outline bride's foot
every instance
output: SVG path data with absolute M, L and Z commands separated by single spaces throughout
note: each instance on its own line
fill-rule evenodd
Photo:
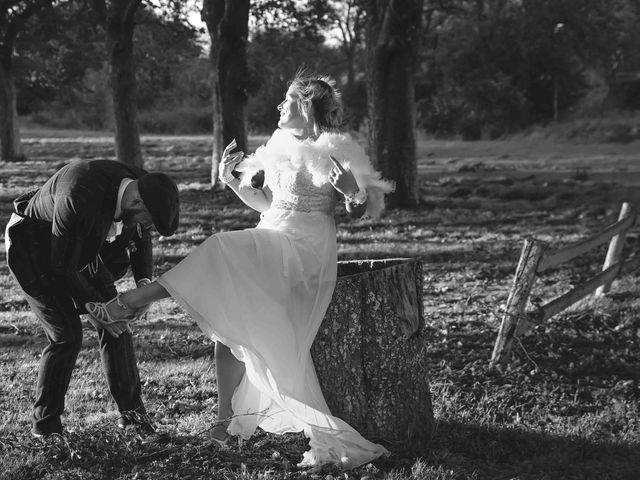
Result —
M 211 429 L 209 433 L 210 439 L 216 443 L 221 447 L 226 447 L 232 437 L 227 431 L 230 421 L 216 421 Z
M 134 320 L 137 311 L 128 307 L 120 301 L 120 294 L 106 302 L 89 302 L 85 304 L 88 313 L 101 322 L 113 322 Z
M 104 329 L 113 336 L 117 337 L 125 331 L 129 330 L 129 321 L 135 319 L 136 312 L 120 302 L 119 295 L 107 302 L 87 302 L 85 305 L 86 309 L 89 314 L 89 320 L 92 325 L 98 329 Z

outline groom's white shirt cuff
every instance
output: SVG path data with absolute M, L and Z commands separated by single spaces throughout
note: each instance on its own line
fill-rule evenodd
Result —
M 123 227 L 122 221 L 115 220 L 121 217 L 122 213 L 122 200 L 125 190 L 129 183 L 133 182 L 133 179 L 129 178 L 125 178 L 121 181 L 118 192 L 116 207 L 114 215 L 114 220 L 111 225 L 106 237 L 106 241 L 110 243 L 114 241 L 117 236 L 121 234 Z

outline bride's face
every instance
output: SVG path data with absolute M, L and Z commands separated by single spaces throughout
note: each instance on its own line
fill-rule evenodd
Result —
M 297 101 L 299 96 L 290 89 L 286 92 L 285 100 L 278 105 L 278 109 L 280 113 L 280 118 L 278 124 L 279 127 L 285 129 L 302 129 L 306 127 L 307 122 L 300 112 Z

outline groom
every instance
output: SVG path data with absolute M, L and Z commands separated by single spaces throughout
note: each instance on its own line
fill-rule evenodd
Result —
M 117 294 L 114 281 L 126 271 L 128 258 L 126 250 L 132 240 L 135 245 L 131 260 L 135 280 L 139 283 L 151 278 L 151 238 L 149 230 L 153 226 L 162 236 L 170 236 L 176 231 L 179 220 L 179 195 L 175 182 L 164 173 L 148 173 L 142 169 L 112 160 L 73 161 L 60 169 L 38 190 L 21 196 L 14 202 L 15 210 L 7 227 L 5 237 L 9 268 L 42 326 L 49 342 L 43 351 L 39 367 L 32 419 L 32 434 L 38 438 L 63 432 L 60 416 L 64 410 L 65 397 L 76 360 L 82 344 L 82 327 L 79 315 L 85 313 L 84 304 L 88 301 L 107 301 Z M 111 393 L 121 414 L 117 425 L 122 428 L 133 422 L 141 435 L 150 436 L 154 433 L 141 398 L 141 386 L 130 331 L 116 338 L 99 329 L 98 336 L 104 372 Z

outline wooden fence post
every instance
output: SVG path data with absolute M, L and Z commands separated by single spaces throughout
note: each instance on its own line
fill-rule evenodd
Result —
M 543 242 L 530 238 L 526 238 L 514 278 L 514 282 L 507 301 L 505 313 L 502 320 L 492 355 L 491 364 L 504 363 L 509 356 L 514 337 L 524 332 L 526 326 L 525 312 L 529 296 L 534 282 L 538 264 L 546 246 Z
M 611 266 L 619 262 L 625 238 L 626 230 L 624 230 L 611 238 L 602 271 L 606 270 Z M 624 202 L 621 208 L 618 219 L 618 222 L 633 212 L 630 203 Z M 612 281 L 606 282 L 596 290 L 596 295 L 603 295 L 607 293 L 612 285 Z

